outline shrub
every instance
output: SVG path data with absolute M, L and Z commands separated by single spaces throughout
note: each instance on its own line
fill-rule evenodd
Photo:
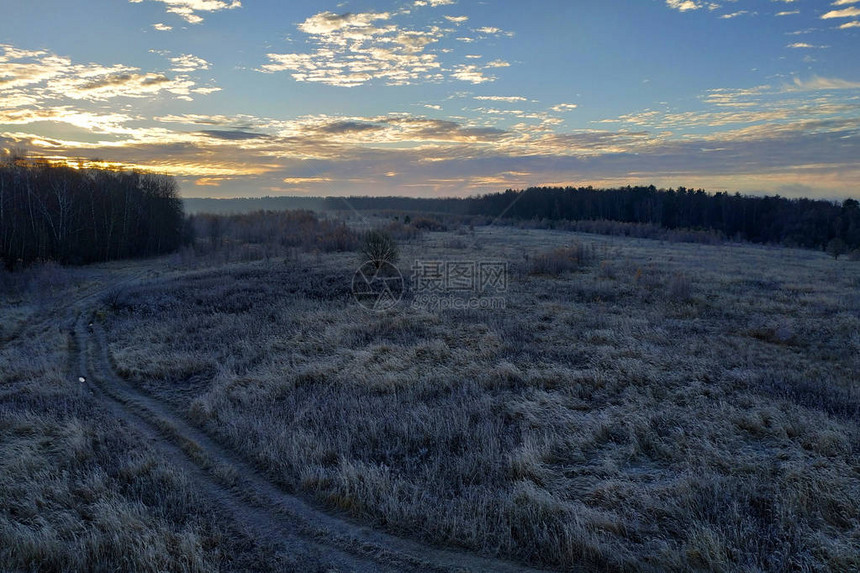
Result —
M 72 275 L 69 269 L 49 260 L 35 263 L 31 266 L 13 271 L 7 270 L 4 266 L 0 266 L 0 293 L 12 296 L 19 296 L 28 292 L 34 294 L 43 301 L 53 293 L 68 287 L 72 280 Z
M 406 221 L 402 223 L 394 221 L 385 226 L 384 231 L 396 240 L 412 240 L 420 236 L 420 230 Z
M 574 243 L 573 245 L 538 254 L 533 257 L 528 268 L 528 274 L 558 276 L 566 272 L 576 271 L 590 264 L 594 259 L 594 250 L 580 243 Z
M 605 260 L 600 263 L 598 274 L 601 278 L 605 278 L 607 279 L 614 280 L 618 278 L 618 268 L 615 263 Z M 635 276 L 637 280 L 641 275 L 641 269 L 638 269 Z
M 676 301 L 683 302 L 690 300 L 692 297 L 692 284 L 689 278 L 684 274 L 679 272 L 674 274 L 667 284 L 669 299 Z
M 113 287 L 104 294 L 102 298 L 103 303 L 109 307 L 112 311 L 117 312 L 133 306 L 129 298 L 127 289 L 123 287 Z
M 311 211 L 296 210 L 292 211 L 258 211 L 244 214 L 224 215 L 198 214 L 191 218 L 190 224 L 198 238 L 194 248 L 204 254 L 218 251 L 223 262 L 235 258 L 251 261 L 257 252 L 263 252 L 266 258 L 273 256 L 292 256 L 296 248 L 308 252 L 352 252 L 360 245 L 360 235 L 340 220 L 321 218 Z
M 848 252 L 846 243 L 842 239 L 838 238 L 832 238 L 827 244 L 826 248 L 826 252 L 836 260 L 838 260 L 839 256 Z
M 433 218 L 418 216 L 413 219 L 411 224 L 419 230 L 432 231 L 447 231 L 447 226 L 443 223 Z
M 316 246 L 324 252 L 344 252 L 353 250 L 358 246 L 359 242 L 358 234 L 354 231 L 342 223 L 333 224 L 328 222 L 324 222 L 320 224 L 316 241 Z
M 378 268 L 384 263 L 395 264 L 399 258 L 399 251 L 396 241 L 386 232 L 378 229 L 369 231 L 365 236 L 360 249 L 360 258 L 362 263 L 371 262 Z

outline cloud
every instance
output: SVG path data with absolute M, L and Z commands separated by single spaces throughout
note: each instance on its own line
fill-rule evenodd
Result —
M 475 28 L 473 31 L 480 35 L 487 36 L 501 36 L 512 37 L 515 35 L 513 32 L 505 31 L 497 27 L 485 26 L 483 27 Z
M 597 122 L 633 126 L 639 129 L 647 129 L 668 134 L 665 140 L 691 138 L 719 140 L 758 137 L 764 132 L 778 133 L 792 126 L 803 126 L 807 135 L 835 131 L 834 125 L 844 129 L 860 125 L 860 102 L 855 94 L 860 90 L 860 83 L 842 79 L 813 76 L 805 79 L 797 77 L 790 83 L 779 85 L 765 85 L 739 89 L 722 88 L 708 91 L 701 99 L 708 106 L 704 109 L 675 112 L 651 109 Z M 709 135 L 700 135 L 706 127 Z
M 134 117 L 127 114 L 117 113 L 102 113 L 92 112 L 76 109 L 70 106 L 58 106 L 48 109 L 6 109 L 0 110 L 0 125 L 24 125 L 47 122 L 67 124 L 97 134 L 127 134 L 133 132 L 124 125 L 132 121 Z
M 175 115 L 157 116 L 153 118 L 155 122 L 166 123 L 173 123 L 191 125 L 234 126 L 235 129 L 248 129 L 252 127 L 260 127 L 266 125 L 266 122 L 254 116 L 241 114 L 233 116 L 219 115 L 193 114 L 185 114 L 181 115 Z
M 829 78 L 817 76 L 813 76 L 806 80 L 795 77 L 792 85 L 784 87 L 786 91 L 790 91 L 801 90 L 805 91 L 816 90 L 860 90 L 860 81 L 851 81 L 838 78 Z
M 184 73 L 200 70 L 208 70 L 211 64 L 204 59 L 190 54 L 186 54 L 179 56 L 169 58 L 173 65 L 172 71 Z
M 462 81 L 478 84 L 494 81 L 494 77 L 484 75 L 483 70 L 475 65 L 459 65 L 454 67 L 453 71 L 451 75 L 455 78 Z
M 773 156 L 779 146 L 791 141 L 791 160 L 800 161 L 802 142 L 826 147 L 811 154 L 820 165 L 832 165 L 817 155 L 828 149 L 834 160 L 845 162 L 844 139 L 856 136 L 859 111 L 850 93 L 860 85 L 847 79 L 812 77 L 780 86 L 711 90 L 702 100 L 713 109 L 670 113 L 650 110 L 616 118 L 617 129 L 556 133 L 557 119 L 542 111 L 480 109 L 480 121 L 442 120 L 407 114 L 375 116 L 307 116 L 289 120 L 277 120 L 244 115 L 167 115 L 153 118 L 157 125 L 141 124 L 142 118 L 119 114 L 86 113 L 71 107 L 44 110 L 18 109 L 0 115 L 1 124 L 20 126 L 2 136 L 22 139 L 53 154 L 92 154 L 128 165 L 145 166 L 150 162 L 167 171 L 181 176 L 235 178 L 229 182 L 233 190 L 247 177 L 280 177 L 268 186 L 311 184 L 307 177 L 325 177 L 357 189 L 375 182 L 384 189 L 386 172 L 398 172 L 398 183 L 422 188 L 424 178 L 434 180 L 432 189 L 453 191 L 458 174 L 464 175 L 459 189 L 488 189 L 499 181 L 531 183 L 512 173 L 546 173 L 546 178 L 570 176 L 578 169 L 590 176 L 608 177 L 616 169 L 647 174 L 681 173 L 685 164 L 705 176 L 732 171 L 718 162 L 737 161 L 753 170 L 786 168 L 786 161 Z M 30 134 L 20 127 L 47 123 L 63 123 L 104 135 L 98 142 L 80 132 L 58 136 L 37 130 Z M 296 173 L 297 161 L 325 162 L 332 171 L 316 175 Z M 469 96 L 479 101 L 513 103 L 529 101 L 523 96 Z M 501 128 L 490 125 L 494 116 L 516 118 L 517 123 Z M 549 109 L 560 114 L 574 108 L 575 104 L 557 104 Z M 698 131 L 703 125 L 718 129 L 706 136 Z M 124 82 L 96 82 L 94 90 Z M 531 158 L 546 157 L 546 164 Z
M 847 18 L 851 18 L 860 16 L 860 8 L 855 7 L 843 8 L 845 9 L 835 10 L 829 11 L 822 15 L 820 19 Z
M 742 177 L 784 185 L 786 180 L 814 184 L 839 178 L 857 183 L 858 134 L 860 134 L 859 83 L 856 78 L 805 76 L 787 80 L 785 84 L 708 91 L 691 109 L 648 109 L 591 125 L 602 129 L 569 129 L 563 119 L 576 103 L 541 103 L 516 95 L 461 95 L 458 104 L 482 107 L 440 120 L 417 113 L 314 115 L 276 119 L 246 115 L 182 114 L 176 108 L 148 118 L 137 114 L 150 107 L 124 108 L 125 98 L 187 98 L 216 89 L 188 77 L 211 66 L 203 57 L 163 53 L 162 69 L 74 62 L 46 51 L 0 48 L 0 139 L 25 142 L 40 152 L 57 157 L 103 157 L 117 165 L 147 167 L 187 178 L 185 192 L 230 194 L 307 191 L 344 193 L 387 192 L 464 194 L 556 181 L 734 182 L 732 189 L 744 190 Z M 310 44 L 267 62 L 293 74 L 332 85 L 453 81 L 481 84 L 504 72 L 508 62 L 443 52 L 465 28 L 445 19 L 441 10 L 435 23 L 420 27 L 411 24 L 402 12 L 316 13 L 298 25 Z M 440 106 L 421 103 L 421 95 L 409 101 L 419 102 L 407 107 L 436 117 Z M 469 33 L 477 43 L 483 35 L 505 36 L 495 27 L 476 28 Z M 491 94 L 506 93 L 496 88 L 467 88 Z M 424 95 L 425 101 L 442 102 L 442 96 Z M 477 48 L 470 55 L 489 53 Z
M 170 31 L 174 28 L 173 27 L 162 23 L 157 23 L 152 25 L 152 29 L 153 28 L 157 31 Z
M 719 15 L 717 17 L 723 20 L 730 20 L 746 15 L 753 16 L 757 16 L 759 12 L 743 9 L 719 14 L 722 9 L 736 4 L 739 0 L 725 0 L 722 2 L 713 2 L 698 0 L 665 0 L 666 6 L 680 12 L 687 12 L 704 9 Z M 775 16 L 780 17 L 799 14 L 801 10 L 783 10 L 775 13 Z M 781 2 L 785 4 L 792 4 L 796 0 L 770 0 L 774 2 Z
M 422 30 L 403 29 L 386 23 L 392 16 L 388 12 L 377 13 L 339 14 L 323 12 L 308 18 L 297 27 L 308 34 L 319 47 L 310 53 L 268 54 L 270 62 L 260 67 L 264 72 L 290 71 L 296 81 L 315 82 L 344 87 L 354 87 L 378 79 L 390 85 L 400 85 L 437 79 L 441 66 L 435 53 L 425 52 L 427 46 L 438 41 L 443 33 L 437 26 Z
M 681 12 L 689 12 L 705 8 L 709 11 L 718 13 L 722 8 L 735 5 L 739 0 L 725 0 L 721 2 L 712 2 L 700 0 L 665 0 L 666 6 L 671 9 Z M 820 15 L 820 19 L 839 19 L 860 17 L 860 8 L 853 5 L 860 3 L 860 0 L 834 0 L 830 6 L 839 8 L 829 10 Z M 774 16 L 783 17 L 801 14 L 801 10 L 793 8 L 796 4 L 796 0 L 770 0 L 774 2 L 789 5 L 794 9 L 775 11 Z M 721 14 L 717 18 L 728 20 L 744 15 L 757 15 L 758 12 L 743 9 Z M 805 42 L 797 42 L 786 45 L 787 48 L 796 49 L 820 49 L 826 48 L 830 46 L 818 45 Z M 860 21 L 853 20 L 839 25 L 836 29 L 849 29 L 860 27 Z M 803 30 L 789 34 L 795 35 L 807 33 L 813 30 Z M 807 55 L 803 60 L 807 62 L 814 61 L 811 56 Z
M 683 12 L 694 10 L 701 8 L 701 4 L 692 0 L 666 0 L 666 5 L 670 8 Z
M 306 34 L 326 36 L 328 42 L 343 43 L 349 40 L 367 40 L 378 30 L 373 23 L 379 20 L 388 20 L 391 16 L 389 12 L 377 13 L 347 13 L 339 15 L 331 12 L 322 12 L 307 19 L 297 27 Z
M 70 59 L 45 51 L 30 51 L 20 50 L 8 45 L 0 45 L 0 95 L 3 99 L 5 107 L 33 106 L 47 101 L 78 100 L 103 101 L 115 98 L 142 98 L 168 94 L 179 99 L 190 100 L 193 93 L 204 93 L 219 89 L 212 87 L 198 87 L 194 81 L 182 74 L 171 77 L 159 72 L 146 72 L 134 67 L 122 65 L 105 65 L 94 63 L 74 63 Z
M 314 147 L 324 143 L 329 145 L 330 152 L 337 154 L 343 151 L 331 149 L 331 145 L 350 145 L 369 146 L 396 143 L 400 145 L 421 145 L 431 142 L 497 142 L 507 136 L 507 132 L 494 128 L 471 125 L 449 120 L 442 120 L 404 114 L 391 114 L 377 117 L 343 117 L 313 116 L 271 125 L 279 137 L 306 144 L 313 142 Z
M 527 98 L 520 96 L 473 96 L 475 100 L 487 101 L 506 102 L 510 103 L 517 102 L 522 102 L 527 101 Z
M 230 178 L 216 177 L 204 177 L 195 180 L 194 185 L 198 186 L 202 186 L 219 187 L 222 183 Z
M 796 42 L 787 45 L 786 47 L 796 49 L 824 49 L 829 48 L 829 46 L 823 45 L 816 45 L 804 42 Z
M 378 131 L 385 128 L 381 125 L 368 122 L 356 121 L 335 121 L 320 127 L 318 132 L 330 134 L 363 133 L 371 131 Z
M 217 92 L 222 91 L 222 88 L 213 86 L 208 87 L 198 87 L 190 89 L 190 92 L 203 95 L 208 95 Z
M 289 184 L 289 185 L 315 183 L 328 183 L 333 181 L 333 179 L 329 177 L 287 177 L 282 179 L 283 182 Z
M 266 54 L 269 61 L 257 70 L 268 73 L 288 71 L 297 82 L 314 82 L 343 87 L 356 87 L 376 81 L 389 85 L 404 85 L 428 82 L 436 82 L 451 78 L 472 83 L 481 83 L 492 81 L 494 77 L 485 73 L 487 69 L 505 67 L 511 64 L 502 60 L 494 60 L 482 66 L 461 64 L 443 67 L 438 51 L 432 48 L 444 38 L 449 37 L 453 30 L 433 24 L 420 28 L 411 28 L 401 25 L 398 20 L 403 14 L 386 12 L 347 13 L 340 14 L 326 11 L 309 17 L 298 25 L 298 29 L 309 36 L 309 43 L 315 48 L 304 52 Z
M 157 93 L 173 82 L 170 78 L 162 74 L 152 73 L 107 73 L 83 82 L 67 78 L 57 80 L 57 84 L 63 84 L 68 87 L 67 96 L 76 99 L 106 100 L 115 97 L 143 97 Z
M 47 80 L 62 75 L 67 67 L 71 65 L 71 61 L 43 51 L 33 51 L 19 50 L 10 45 L 0 44 L 0 93 L 5 92 L 8 96 L 10 91 L 42 83 Z
M 469 144 L 453 147 L 422 148 L 420 153 L 407 150 L 385 152 L 381 154 L 357 152 L 344 156 L 341 161 L 321 160 L 314 162 L 311 176 L 323 177 L 345 193 L 374 193 L 385 186 L 385 172 L 393 170 L 399 173 L 398 188 L 417 194 L 468 194 L 554 182 L 581 184 L 604 182 L 609 185 L 642 182 L 677 186 L 697 181 L 697 186 L 744 190 L 743 185 L 781 185 L 787 182 L 803 182 L 818 190 L 842 177 L 852 178 L 850 166 L 855 165 L 853 178 L 857 178 L 857 165 L 851 154 L 859 151 L 857 142 L 845 147 L 843 138 L 857 133 L 856 125 L 831 125 L 831 131 L 815 133 L 816 126 L 793 124 L 780 129 L 761 129 L 756 132 L 729 132 L 720 140 L 695 138 L 679 141 L 664 141 L 650 133 L 581 132 L 535 139 L 529 146 L 517 147 L 516 143 L 505 143 L 484 149 Z M 811 154 L 808 145 L 817 146 Z
M 743 191 L 751 185 L 777 186 L 792 183 L 847 189 L 860 175 L 856 157 L 860 155 L 860 118 L 812 117 L 814 105 L 794 118 L 790 116 L 736 127 L 704 135 L 692 133 L 669 136 L 658 127 L 581 130 L 564 133 L 531 131 L 524 125 L 500 130 L 461 120 L 440 120 L 409 114 L 391 114 L 380 116 L 307 116 L 286 120 L 247 116 L 191 115 L 158 117 L 168 128 L 134 126 L 140 118 L 124 117 L 92 119 L 128 130 L 109 143 L 79 141 L 18 131 L 0 132 L 3 141 L 22 141 L 53 157 L 99 156 L 118 166 L 152 168 L 187 179 L 185 194 L 220 195 L 265 194 L 305 190 L 316 193 L 383 193 L 395 189 L 413 194 L 470 194 L 545 183 L 622 184 L 641 182 L 671 185 L 722 186 Z M 185 131 L 185 126 L 216 126 L 211 129 Z M 740 112 L 755 120 L 753 110 Z
M 197 13 L 201 12 L 214 12 L 239 8 L 243 6 L 239 0 L 233 0 L 229 2 L 222 0 L 150 0 L 163 3 L 167 6 L 166 11 L 169 13 L 176 14 L 187 22 L 193 24 L 201 23 L 204 18 Z M 145 0 L 128 0 L 132 3 L 140 3 Z
M 195 85 L 193 81 L 182 76 L 171 78 L 161 73 L 143 72 L 132 68 L 120 70 L 116 69 L 93 70 L 91 74 L 78 75 L 70 74 L 55 78 L 48 82 L 46 92 L 55 98 L 63 97 L 82 100 L 103 101 L 115 98 L 142 98 L 155 96 L 164 93 L 169 93 L 180 99 L 191 100 L 191 93 Z
M 759 96 L 774 90 L 770 85 L 761 85 L 750 88 L 733 89 L 727 88 L 720 88 L 709 90 L 703 99 L 707 103 L 715 105 L 719 107 L 730 107 L 735 108 L 752 107 L 757 105 Z
M 236 141 L 265 138 L 267 135 L 263 134 L 239 130 L 204 130 L 199 133 L 209 137 L 222 140 Z

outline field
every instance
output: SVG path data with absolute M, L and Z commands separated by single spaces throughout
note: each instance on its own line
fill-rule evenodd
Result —
M 150 276 L 149 263 L 129 265 L 111 264 L 75 272 L 48 266 L 5 283 L 0 358 L 2 381 L 0 408 L 0 566 L 3 571 L 245 571 L 326 570 L 338 558 L 325 556 L 311 544 L 287 546 L 282 536 L 277 546 L 236 520 L 226 521 L 222 501 L 206 495 L 191 464 L 185 464 L 160 443 L 161 437 L 122 415 L 112 403 L 81 379 L 83 357 L 74 334 L 76 314 L 100 303 L 108 284 L 129 284 Z
M 0 508 L 0 564 L 11 570 L 135 569 L 140 570 L 516 570 L 521 567 L 554 570 L 859 570 L 860 557 L 860 264 L 817 252 L 745 245 L 694 245 L 543 230 L 481 227 L 428 233 L 401 242 L 399 268 L 408 287 L 400 302 L 383 312 L 358 305 L 351 290 L 359 260 L 355 252 L 301 252 L 247 261 L 192 260 L 180 255 L 126 264 L 97 265 L 74 271 L 46 268 L 26 285 L 6 284 L 2 310 Z M 505 281 L 488 294 L 447 286 L 436 299 L 417 293 L 427 263 L 506 264 Z

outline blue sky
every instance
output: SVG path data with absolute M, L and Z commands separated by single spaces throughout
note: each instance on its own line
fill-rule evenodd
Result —
M 217 196 L 392 194 L 421 196 L 466 195 L 534 185 L 612 185 L 643 184 L 831 198 L 860 197 L 860 0 L 583 0 L 522 2 L 446 0 L 389 1 L 151 0 L 35 0 L 6 6 L 0 28 L 0 146 L 60 160 L 104 162 L 165 172 L 180 178 L 183 196 Z

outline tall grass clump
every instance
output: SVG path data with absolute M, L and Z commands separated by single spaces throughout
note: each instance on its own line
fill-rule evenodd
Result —
M 667 287 L 667 293 L 670 299 L 679 302 L 684 302 L 689 301 L 692 297 L 692 283 L 688 276 L 683 273 L 678 272 L 673 275 L 668 282 Z
M 575 243 L 569 246 L 561 247 L 534 255 L 528 262 L 526 273 L 532 275 L 544 275 L 557 277 L 565 273 L 578 271 L 590 265 L 595 259 L 595 253 L 593 248 L 579 243 Z

